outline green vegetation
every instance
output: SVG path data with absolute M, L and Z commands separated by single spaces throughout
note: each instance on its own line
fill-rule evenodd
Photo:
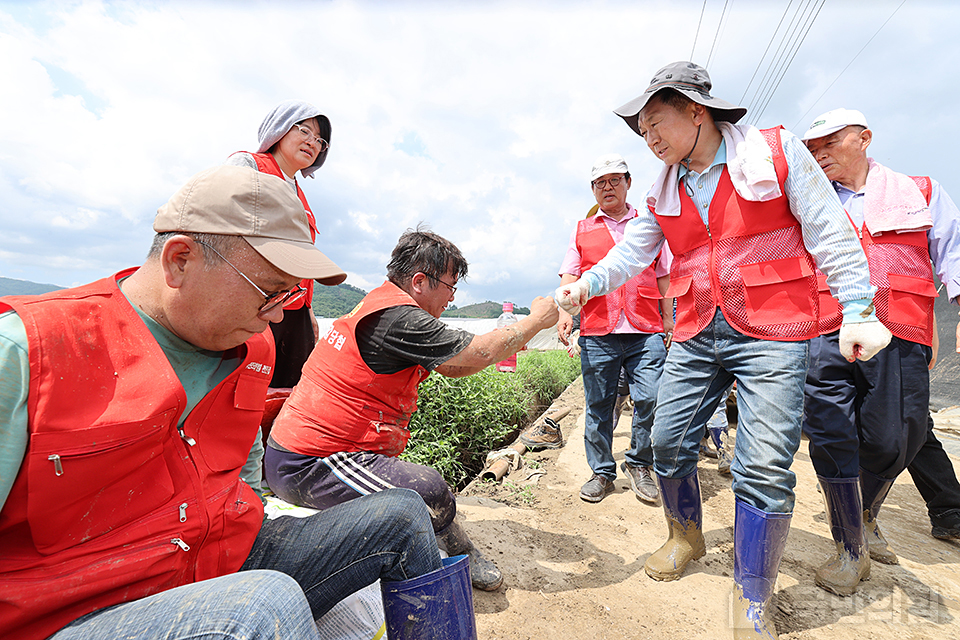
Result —
M 368 292 L 347 284 L 342 284 L 332 287 L 320 285 L 315 283 L 312 307 L 315 315 L 324 318 L 338 318 L 353 310 Z
M 487 302 L 477 303 L 461 307 L 452 304 L 447 310 L 443 312 L 442 317 L 461 318 L 476 318 L 493 319 L 499 317 L 502 312 L 502 302 L 485 301 Z M 529 315 L 530 311 L 529 308 L 514 305 L 514 313 L 522 315 Z
M 462 488 L 482 469 L 488 452 L 505 446 L 514 440 L 518 433 L 545 410 L 549 405 L 580 373 L 580 362 L 563 351 L 533 351 L 519 353 L 517 374 L 498 373 L 493 366 L 466 378 L 450 378 L 437 374 L 431 375 L 420 387 L 419 408 L 410 423 L 411 439 L 401 458 L 437 469 L 452 487 Z

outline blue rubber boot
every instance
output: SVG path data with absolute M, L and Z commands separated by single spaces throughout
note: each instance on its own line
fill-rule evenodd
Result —
M 702 511 L 700 490 L 696 469 L 690 474 L 682 479 L 657 477 L 660 484 L 660 491 L 668 528 L 668 540 L 647 559 L 644 568 L 648 576 L 658 581 L 671 581 L 679 578 L 689 562 L 705 555 L 705 541 L 702 534 Z
M 827 521 L 831 528 L 831 535 L 836 543 L 837 553 L 817 569 L 814 582 L 823 589 L 841 596 L 850 596 L 856 591 L 860 581 L 870 579 L 870 558 L 862 519 L 863 513 L 859 478 L 826 478 L 818 476 L 826 509 Z
M 884 564 L 895 565 L 899 563 L 896 555 L 890 548 L 881 531 L 877 522 L 877 515 L 894 481 L 893 479 L 885 479 L 860 468 L 860 485 L 862 494 L 863 516 L 863 525 L 871 559 Z
M 734 579 L 733 610 L 734 636 L 736 640 L 761 639 L 774 640 L 778 638 L 771 608 L 771 602 L 781 561 L 789 531 L 792 514 L 763 512 L 738 499 L 736 503 L 734 539 Z
M 386 632 L 388 640 L 477 640 L 477 634 L 469 570 L 469 559 L 465 554 L 442 559 L 443 565 L 440 569 L 413 579 L 391 582 L 381 582 Z

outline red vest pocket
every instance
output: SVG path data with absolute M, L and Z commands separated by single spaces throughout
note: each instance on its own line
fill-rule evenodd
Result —
M 27 497 L 28 519 L 36 548 L 43 554 L 52 554 L 108 533 L 116 522 L 131 522 L 151 512 L 157 504 L 163 504 L 173 496 L 173 482 L 162 453 L 171 410 L 147 420 L 89 428 L 68 433 L 35 433 L 31 438 L 26 460 L 30 491 Z M 125 490 L 117 491 L 112 487 L 121 483 Z M 78 435 L 86 444 L 76 443 Z
M 813 306 L 810 294 L 811 283 L 807 280 L 815 274 L 803 257 L 793 257 L 740 266 L 739 268 L 744 285 L 745 309 L 752 325 L 756 326 L 784 324 L 784 318 L 790 318 L 792 322 L 805 322 L 817 319 L 817 311 Z
M 937 293 L 934 283 L 927 279 L 889 273 L 888 278 L 890 287 L 889 304 L 889 316 L 896 319 L 896 322 L 923 328 L 927 328 Z

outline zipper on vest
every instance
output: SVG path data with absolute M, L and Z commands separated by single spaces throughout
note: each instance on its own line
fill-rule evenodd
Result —
M 189 504 L 185 502 L 179 506 L 179 519 L 181 523 L 186 522 L 186 510 Z
M 63 469 L 61 461 L 60 455 L 56 454 L 51 454 L 53 455 L 48 456 L 48 460 L 52 461 L 54 463 L 55 475 L 59 477 L 63 475 Z
M 176 544 L 180 549 L 186 552 L 191 550 L 191 548 L 186 542 L 179 538 L 174 538 L 169 541 L 173 544 Z
M 182 426 L 178 426 L 178 432 L 181 438 L 191 447 L 196 445 L 196 441 L 192 438 L 186 435 L 184 431 Z

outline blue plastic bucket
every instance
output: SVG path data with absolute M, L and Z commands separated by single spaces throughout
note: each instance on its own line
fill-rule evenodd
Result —
M 469 571 L 469 560 L 465 554 L 442 559 L 442 568 L 419 577 L 398 582 L 381 582 L 386 629 L 389 640 L 477 640 L 477 635 L 472 598 L 472 589 Z

